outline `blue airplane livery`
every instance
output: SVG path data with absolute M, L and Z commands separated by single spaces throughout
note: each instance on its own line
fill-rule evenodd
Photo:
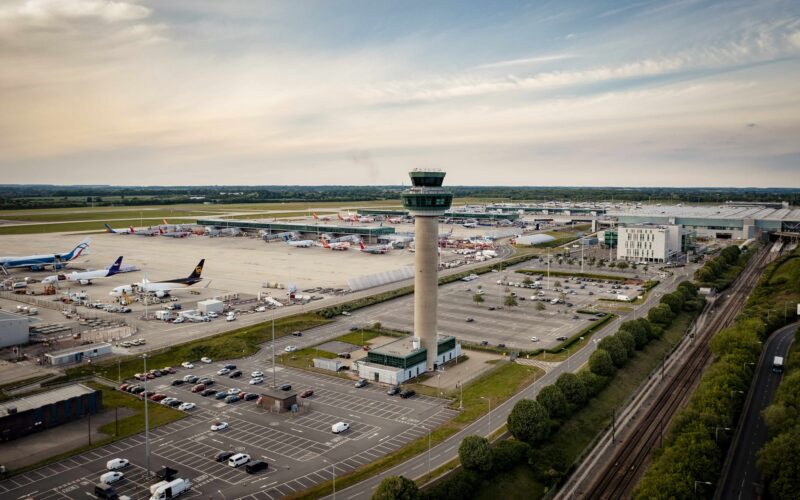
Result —
M 66 267 L 67 263 L 76 259 L 87 251 L 89 247 L 89 238 L 86 238 L 69 252 L 63 253 L 21 256 L 0 257 L 0 268 L 6 274 L 8 274 L 8 269 L 15 268 L 28 268 L 33 271 L 38 271 L 43 270 L 48 267 L 55 269 L 61 269 Z

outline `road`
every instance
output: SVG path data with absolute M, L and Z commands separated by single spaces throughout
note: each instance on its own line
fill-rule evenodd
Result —
M 576 371 L 587 362 L 590 355 L 596 348 L 596 342 L 590 342 L 582 349 L 569 358 L 568 362 L 561 363 L 522 391 L 516 394 L 474 422 L 430 450 L 430 466 L 425 456 L 417 456 L 409 460 L 347 488 L 335 492 L 341 499 L 369 498 L 372 492 L 385 477 L 402 475 L 412 480 L 428 472 L 428 464 L 431 471 L 458 457 L 458 445 L 466 437 L 472 435 L 488 436 L 503 426 L 515 404 L 522 399 L 534 399 L 538 393 L 540 388 L 554 383 L 561 374 L 570 371 Z M 644 304 L 646 310 L 664 294 L 674 290 L 679 282 L 688 277 L 684 274 L 674 274 L 658 286 L 659 291 L 649 294 Z M 621 322 L 633 318 L 633 311 L 622 315 L 618 321 L 613 321 L 595 334 L 593 339 L 600 339 L 615 332 Z
M 756 467 L 756 454 L 768 440 L 768 429 L 760 414 L 772 401 L 781 379 L 781 375 L 772 371 L 772 362 L 775 356 L 786 357 L 794 337 L 794 333 L 800 323 L 794 323 L 778 330 L 771 335 L 766 342 L 747 397 L 743 416 L 728 454 L 731 458 L 727 461 L 720 485 L 715 494 L 715 499 L 758 499 L 757 486 L 762 484 L 762 478 Z

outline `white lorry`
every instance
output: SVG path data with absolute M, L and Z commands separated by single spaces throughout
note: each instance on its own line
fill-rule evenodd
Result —
M 618 294 L 615 298 L 619 301 L 629 302 L 633 299 L 627 295 L 622 294 Z
M 189 490 L 192 484 L 189 479 L 178 478 L 164 484 L 159 483 L 153 486 L 158 486 L 152 493 L 150 500 L 165 500 L 175 498 Z

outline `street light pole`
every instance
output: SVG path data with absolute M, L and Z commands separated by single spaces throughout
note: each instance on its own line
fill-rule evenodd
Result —
M 144 366 L 144 381 L 145 395 L 144 399 L 145 417 L 145 428 L 146 460 L 147 474 L 148 480 L 150 476 L 150 454 L 149 431 L 148 399 L 147 384 L 148 377 L 147 376 L 147 366 L 146 362 L 147 358 L 147 353 L 142 354 Z
M 273 303 L 272 314 L 272 360 L 273 382 L 272 387 L 275 388 L 276 386 L 276 376 L 275 353 L 275 307 Z
M 488 397 L 481 396 L 481 399 L 483 399 L 487 400 L 489 408 L 489 432 L 491 432 L 491 420 L 492 410 L 491 403 L 491 399 L 492 398 Z

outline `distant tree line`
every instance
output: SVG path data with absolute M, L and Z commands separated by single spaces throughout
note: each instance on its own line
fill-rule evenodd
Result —
M 0 185 L 0 209 L 25 208 L 46 208 L 96 206 L 174 204 L 197 203 L 192 197 L 204 197 L 203 201 L 219 203 L 319 202 L 324 201 L 342 202 L 374 200 L 398 200 L 403 186 L 144 186 L 73 185 L 69 186 L 47 185 Z M 728 200 L 742 200 L 762 202 L 787 201 L 794 205 L 800 204 L 800 189 L 782 188 L 672 188 L 651 187 L 631 188 L 607 187 L 539 187 L 487 186 L 447 186 L 457 198 L 475 198 L 511 201 L 559 201 L 566 202 L 611 201 L 639 201 L 697 203 L 701 202 L 722 203 Z

